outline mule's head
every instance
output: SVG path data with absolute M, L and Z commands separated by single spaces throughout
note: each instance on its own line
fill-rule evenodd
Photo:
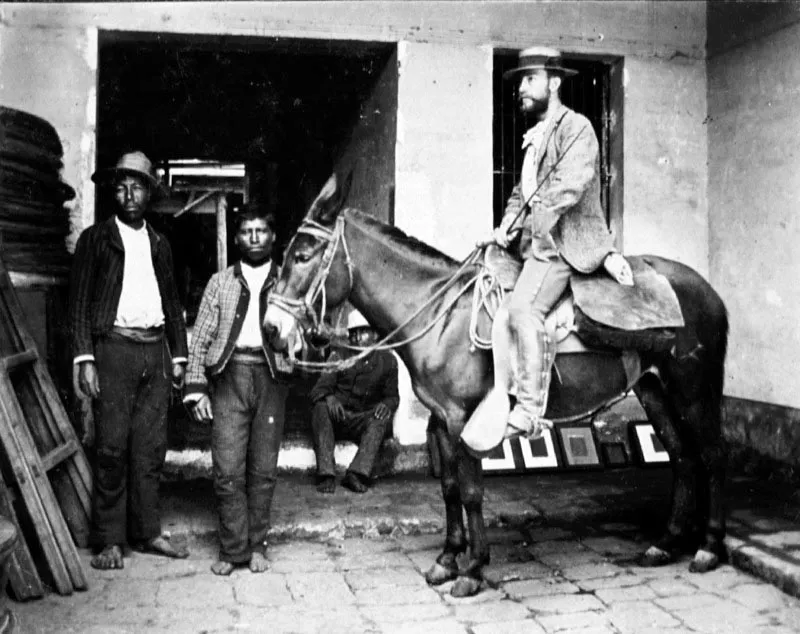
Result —
M 348 297 L 352 284 L 352 274 L 344 240 L 343 218 L 338 220 L 349 190 L 351 176 L 347 178 L 341 187 L 334 174 L 323 187 L 285 251 L 283 265 L 277 282 L 269 298 L 263 326 L 272 346 L 293 356 L 304 345 L 306 337 L 319 337 L 325 314 L 343 303 Z

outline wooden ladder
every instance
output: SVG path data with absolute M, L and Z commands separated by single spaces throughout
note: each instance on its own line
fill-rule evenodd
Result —
M 39 542 L 57 591 L 63 595 L 88 586 L 75 544 L 85 546 L 88 540 L 92 484 L 90 467 L 47 369 L 38 354 L 33 338 L 24 327 L 25 320 L 20 302 L 15 292 L 4 264 L 0 258 L 0 441 L 3 449 L 7 484 L 17 488 Z

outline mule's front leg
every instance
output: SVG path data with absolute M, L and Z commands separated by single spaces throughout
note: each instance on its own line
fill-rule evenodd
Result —
M 436 438 L 441 464 L 441 484 L 446 513 L 446 538 L 443 550 L 432 567 L 427 572 L 425 576 L 427 582 L 431 585 L 439 585 L 458 576 L 457 556 L 466 550 L 466 542 L 460 489 L 459 484 L 458 467 L 455 441 L 449 436 L 445 422 L 431 415 L 430 427 Z
M 487 540 L 482 510 L 484 490 L 483 474 L 480 459 L 474 457 L 468 453 L 463 443 L 459 443 L 458 450 L 458 457 L 459 477 L 461 500 L 466 511 L 469 534 L 469 558 L 465 569 L 461 570 L 458 579 L 451 590 L 451 594 L 456 597 L 472 596 L 479 591 L 483 578 L 482 573 L 483 567 L 489 563 L 490 559 L 489 545 Z

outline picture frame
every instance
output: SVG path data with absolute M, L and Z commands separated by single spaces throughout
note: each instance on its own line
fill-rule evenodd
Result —
M 520 447 L 523 463 L 523 469 L 529 470 L 558 469 L 561 465 L 556 437 L 552 429 L 544 429 L 542 435 L 537 440 L 530 440 L 520 437 L 518 440 Z
M 621 442 L 601 442 L 600 444 L 603 461 L 605 466 L 609 468 L 620 468 L 628 465 L 630 461 L 628 455 L 625 443 Z
M 506 440 L 492 450 L 486 457 L 482 458 L 482 467 L 484 472 L 489 473 L 508 473 L 517 470 L 510 438 Z
M 647 422 L 635 422 L 631 424 L 632 435 L 637 452 L 639 461 L 642 466 L 657 466 L 669 464 L 670 460 L 669 455 L 661 442 L 658 438 L 651 423 Z
M 580 469 L 598 469 L 603 467 L 595 437 L 593 423 L 572 423 L 555 426 L 561 447 L 564 467 Z

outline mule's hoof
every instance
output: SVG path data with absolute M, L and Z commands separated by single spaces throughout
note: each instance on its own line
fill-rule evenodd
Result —
M 644 567 L 656 567 L 666 565 L 673 562 L 674 558 L 669 552 L 655 546 L 650 546 L 640 559 L 639 564 Z
M 716 569 L 719 565 L 720 561 L 718 556 L 712 552 L 704 549 L 699 549 L 696 553 L 689 567 L 689 571 L 695 573 L 704 573 Z
M 456 578 L 458 575 L 457 569 L 448 568 L 438 563 L 434 563 L 432 567 L 425 573 L 425 578 L 427 583 L 432 586 L 437 586 Z
M 451 595 L 456 598 L 471 597 L 478 593 L 481 585 L 481 581 L 472 577 L 464 576 L 460 576 L 453 585 L 451 589 Z

